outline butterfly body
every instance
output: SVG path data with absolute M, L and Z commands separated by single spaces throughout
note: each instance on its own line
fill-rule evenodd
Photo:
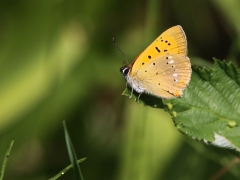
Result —
M 129 75 L 131 68 L 129 65 L 127 66 L 125 66 L 120 69 L 120 70 L 125 78 L 128 85 L 129 84 L 136 92 L 141 93 L 145 92 L 145 90 L 144 85 L 141 84 L 141 80 L 138 80 L 138 78 L 135 78 Z
M 151 44 L 130 64 L 122 67 L 120 70 L 125 78 L 127 83 L 132 89 L 139 93 L 139 98 L 142 93 L 146 93 L 151 94 L 158 97 L 168 99 L 176 97 L 181 97 L 183 93 L 183 90 L 187 87 L 190 80 L 191 74 L 191 65 L 188 57 L 187 56 L 187 43 L 185 34 L 181 26 L 174 26 L 163 33 Z

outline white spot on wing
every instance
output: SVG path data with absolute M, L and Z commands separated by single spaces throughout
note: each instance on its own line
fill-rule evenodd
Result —
M 171 60 L 167 63 L 171 64 L 174 63 L 174 60 Z
M 174 77 L 177 77 L 179 75 L 177 74 L 173 74 Z

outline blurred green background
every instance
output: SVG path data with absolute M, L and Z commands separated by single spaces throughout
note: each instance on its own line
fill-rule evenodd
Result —
M 189 54 L 192 64 L 202 65 L 211 68 L 213 63 L 212 57 L 233 62 L 237 65 L 240 57 L 240 0 L 171 0 L 167 1 L 155 0 L 144 1 L 110 0 L 88 0 L 18 1 L 0 1 L 0 164 L 3 159 L 11 140 L 15 140 L 6 171 L 5 179 L 43 180 L 51 178 L 70 163 L 68 156 L 63 133 L 62 120 L 65 120 L 77 154 L 78 158 L 87 157 L 86 161 L 80 164 L 84 179 L 146 180 L 165 179 L 208 179 L 233 160 L 236 155 L 231 151 L 205 145 L 203 142 L 196 142 L 179 133 L 173 124 L 169 115 L 162 110 L 143 106 L 121 95 L 125 87 L 125 82 L 119 71 L 124 59 L 112 42 L 114 36 L 127 57 L 131 61 L 161 33 L 172 26 L 180 24 L 185 31 L 188 41 Z M 220 178 L 222 179 L 240 179 L 239 163 Z M 58 179 L 74 179 L 73 172 L 70 171 Z

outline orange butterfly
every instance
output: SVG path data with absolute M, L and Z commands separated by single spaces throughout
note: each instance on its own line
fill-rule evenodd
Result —
M 122 67 L 119 69 L 125 78 L 128 85 L 131 86 L 132 90 L 130 97 L 132 97 L 133 90 L 139 93 L 137 100 L 138 101 L 142 93 L 146 93 L 162 98 L 170 99 L 176 97 L 181 97 L 184 89 L 188 86 L 191 76 L 192 71 L 190 62 L 187 56 L 187 42 L 185 34 L 181 26 L 177 25 L 169 29 L 164 32 L 138 56 L 135 59 L 132 63 Z

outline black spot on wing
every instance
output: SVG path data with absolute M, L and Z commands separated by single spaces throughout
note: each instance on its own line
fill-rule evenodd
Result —
M 158 51 L 157 52 L 161 53 L 160 52 L 160 49 L 157 47 L 154 48 Z

